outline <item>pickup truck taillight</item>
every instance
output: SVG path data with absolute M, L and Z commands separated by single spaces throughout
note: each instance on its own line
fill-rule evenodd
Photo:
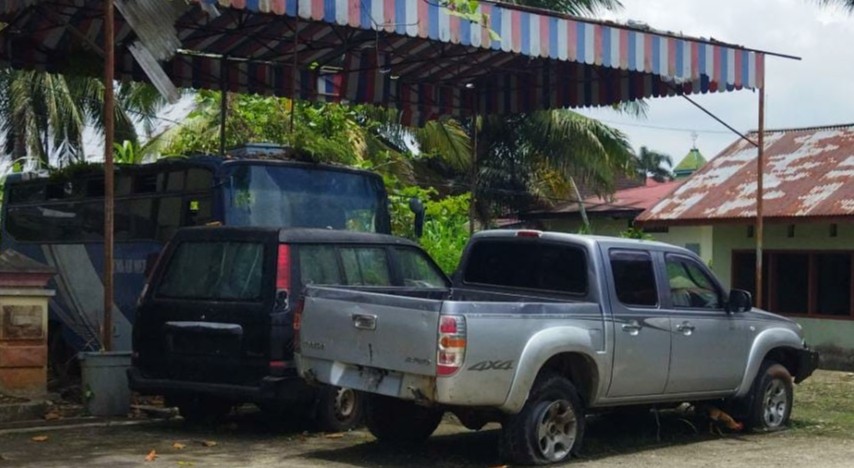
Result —
M 466 324 L 464 316 L 445 315 L 440 316 L 439 329 L 439 335 L 437 355 L 437 375 L 442 376 L 450 376 L 457 372 L 463 364 L 466 346 Z
M 293 326 L 293 347 L 295 352 L 300 352 L 300 335 L 302 316 L 303 311 L 304 307 L 304 298 L 300 298 L 295 307 L 294 306 L 292 328 Z

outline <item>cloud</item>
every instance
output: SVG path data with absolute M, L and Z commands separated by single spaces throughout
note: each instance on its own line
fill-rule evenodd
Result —
M 854 50 L 848 46 L 854 42 L 854 16 L 837 8 L 822 7 L 807 0 L 720 0 L 714 3 L 678 0 L 623 0 L 624 7 L 622 11 L 605 15 L 609 19 L 642 21 L 654 28 L 678 32 L 691 36 L 715 39 L 748 47 L 802 57 L 801 61 L 768 56 L 766 78 L 766 128 L 777 128 L 854 123 Z M 636 148 L 643 145 L 669 154 L 679 161 L 691 147 L 691 130 L 697 130 L 699 136 L 697 145 L 707 158 L 716 155 L 738 137 L 733 134 L 723 133 L 726 129 L 681 98 L 650 99 L 649 119 L 637 120 L 606 110 L 584 110 L 585 114 L 606 120 L 627 133 Z M 746 90 L 730 93 L 696 96 L 697 101 L 743 133 L 758 126 L 758 101 L 756 93 Z M 663 128 L 645 128 L 639 126 L 651 126 Z

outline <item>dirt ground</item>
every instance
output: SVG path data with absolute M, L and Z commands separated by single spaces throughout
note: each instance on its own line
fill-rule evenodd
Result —
M 416 466 L 493 467 L 503 465 L 497 453 L 497 429 L 469 432 L 449 418 L 423 447 L 408 452 L 380 445 L 364 429 L 342 434 L 310 433 L 298 424 L 270 423 L 258 413 L 237 415 L 217 427 L 191 427 L 179 420 L 146 422 L 135 424 L 118 423 L 112 426 L 0 431 L 0 466 L 44 467 L 53 466 L 119 467 L 124 466 L 290 466 L 297 467 L 346 466 Z M 695 428 L 677 416 L 664 414 L 660 419 L 660 429 L 653 416 L 627 421 L 615 416 L 590 419 L 583 458 L 569 464 L 575 467 L 603 467 L 608 466 L 655 467 L 809 466 L 820 467 L 850 467 L 854 458 L 854 441 L 836 437 L 815 436 L 796 431 L 762 435 L 712 435 L 704 428 Z M 152 450 L 157 454 L 153 461 L 145 461 Z

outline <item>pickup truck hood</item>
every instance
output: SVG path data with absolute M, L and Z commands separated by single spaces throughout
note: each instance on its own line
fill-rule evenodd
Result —
M 749 318 L 759 320 L 768 320 L 784 322 L 793 324 L 797 325 L 797 322 L 787 317 L 757 308 L 753 308 L 752 310 L 746 313 Z

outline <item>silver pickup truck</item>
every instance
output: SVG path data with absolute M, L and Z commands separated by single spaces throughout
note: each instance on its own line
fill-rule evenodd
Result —
M 752 308 L 750 293 L 734 289 L 728 293 L 694 253 L 664 243 L 524 230 L 520 231 L 488 231 L 476 234 L 466 248 L 451 289 L 400 288 L 400 294 L 375 293 L 337 288 L 309 287 L 295 324 L 298 370 L 305 379 L 371 393 L 365 422 L 381 442 L 408 443 L 424 440 L 432 434 L 445 411 L 451 411 L 468 427 L 476 430 L 488 422 L 501 422 L 500 450 L 508 461 L 527 464 L 555 463 L 579 452 L 587 413 L 617 407 L 664 406 L 684 403 L 714 403 L 754 430 L 776 430 L 786 425 L 792 410 L 794 384 L 808 377 L 818 365 L 818 355 L 805 344 L 799 325 L 783 317 Z

